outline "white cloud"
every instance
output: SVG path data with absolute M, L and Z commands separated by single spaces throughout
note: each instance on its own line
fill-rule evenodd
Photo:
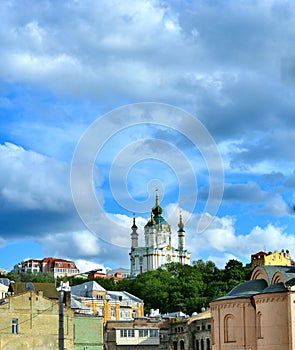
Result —
M 0 161 L 1 165 L 0 184 L 0 199 L 3 209 L 12 208 L 10 209 L 35 210 L 44 210 L 60 212 L 66 211 L 70 203 L 68 166 L 65 164 L 32 151 L 27 151 L 20 147 L 10 143 L 6 143 L 0 146 Z
M 4 239 L 0 237 L 0 248 L 5 246 L 7 241 Z
M 208 262 L 209 261 L 213 261 L 216 265 L 218 268 L 223 269 L 228 261 L 234 259 L 232 260 L 236 260 L 241 261 L 241 259 L 238 255 L 229 253 L 227 253 L 221 254 L 223 253 L 210 256 L 207 257 Z
M 40 239 L 37 238 L 36 241 L 44 247 L 46 255 L 50 255 L 72 257 L 78 258 L 81 257 L 94 257 L 99 255 L 101 251 L 100 248 L 100 243 L 98 239 L 95 235 L 90 232 L 85 230 L 86 231 L 59 233 L 47 235 L 40 237 Z
M 291 253 L 295 251 L 295 236 L 291 233 L 287 232 L 284 227 L 279 227 L 269 224 L 264 227 L 256 226 L 249 233 L 241 234 L 237 234 L 235 227 L 235 220 L 229 216 L 225 217 L 215 217 L 211 225 L 200 235 L 196 234 L 196 224 L 199 218 L 199 215 L 193 215 L 186 226 L 187 246 L 195 260 L 200 255 L 205 255 L 215 262 L 214 256 L 216 256 L 217 261 L 226 259 L 231 256 L 249 263 L 251 255 L 261 250 L 271 251 L 285 249 L 289 249 Z
M 106 267 L 102 265 L 92 261 L 81 259 L 76 259 L 75 261 L 76 265 L 81 273 L 86 272 L 97 269 L 102 269 L 103 271 L 101 272 L 105 272 L 106 268 Z
M 109 246 L 81 228 L 82 224 L 74 211 L 70 194 L 68 165 L 57 159 L 64 159 L 69 162 L 82 129 L 98 114 L 122 104 L 146 100 L 166 102 L 182 107 L 199 117 L 219 143 L 219 148 L 224 157 L 227 180 L 224 202 L 230 207 L 229 216 L 217 217 L 205 233 L 198 236 L 194 233 L 200 216 L 194 214 L 187 225 L 187 242 L 196 258 L 204 248 L 223 254 L 233 254 L 236 249 L 245 258 L 266 241 L 276 249 L 275 244 L 286 242 L 285 235 L 293 245 L 293 235 L 266 223 L 290 214 L 288 200 L 294 199 L 294 154 L 292 146 L 294 138 L 294 44 L 294 3 L 290 1 L 273 1 L 252 3 L 218 2 L 213 6 L 198 2 L 166 1 L 140 1 L 124 2 L 115 0 L 94 2 L 46 2 L 46 6 L 40 2 L 32 1 L 20 2 L 3 0 L 1 4 L 0 40 L 1 44 L 0 73 L 2 94 L 0 104 L 5 113 L 1 114 L 1 138 L 12 142 L 0 146 L 0 201 L 2 212 L 0 216 L 1 236 L 39 235 L 41 241 L 47 242 L 51 252 L 71 253 L 67 246 L 68 232 L 76 251 L 75 256 L 109 258 L 109 251 L 113 253 L 111 259 L 117 262 L 127 261 L 129 254 L 119 248 L 129 246 L 131 218 L 122 214 L 97 215 L 98 235 L 114 244 Z M 165 147 L 156 148 L 148 143 L 138 151 L 140 159 L 158 151 L 159 157 L 173 165 L 172 170 L 179 169 L 183 162 Z M 240 235 L 241 230 L 233 218 L 236 214 L 241 221 L 247 220 L 242 209 L 250 205 L 249 215 L 271 215 L 248 234 Z M 148 167 L 140 166 L 134 170 L 130 193 L 144 197 L 149 176 Z M 137 139 L 127 133 L 116 139 L 118 148 L 106 151 L 102 159 L 103 165 L 111 165 L 110 156 Z M 167 197 L 180 188 L 168 171 L 163 179 Z M 279 169 L 282 173 L 280 184 L 269 184 L 266 179 L 257 179 L 262 174 L 271 173 Z M 181 183 L 189 194 L 191 183 L 188 176 L 188 167 L 176 171 Z M 198 181 L 206 176 L 195 154 L 188 152 L 189 162 L 198 168 Z M 117 182 L 128 161 L 128 155 L 123 154 L 115 178 Z M 178 148 L 189 146 L 163 130 L 167 140 L 173 139 Z M 139 130 L 143 138 L 159 135 L 159 130 Z M 125 200 L 130 195 L 119 191 L 122 183 L 116 182 L 117 199 Z M 110 206 L 108 194 L 102 190 L 97 196 Z M 240 212 L 232 212 L 230 205 L 239 202 Z M 171 224 L 177 229 L 178 212 L 171 218 Z M 199 201 L 205 200 L 206 189 L 201 187 Z M 103 184 L 102 175 L 97 173 L 97 185 Z M 183 210 L 183 216 L 188 218 L 191 214 Z M 138 227 L 145 225 L 141 217 Z M 110 127 L 106 123 L 104 133 Z M 41 153 L 55 156 L 50 158 Z

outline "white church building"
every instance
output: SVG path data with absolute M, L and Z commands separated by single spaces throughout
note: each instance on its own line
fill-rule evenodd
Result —
M 141 273 L 156 269 L 168 263 L 175 262 L 183 264 L 190 264 L 190 253 L 188 253 L 185 247 L 185 232 L 181 212 L 178 225 L 178 229 L 177 233 L 178 237 L 178 247 L 176 248 L 171 246 L 171 227 L 162 216 L 162 207 L 159 205 L 158 194 L 156 194 L 156 199 L 155 204 L 151 211 L 151 216 L 144 228 L 145 246 L 140 248 L 138 245 L 138 239 L 139 235 L 137 231 L 138 228 L 135 222 L 135 217 L 133 220 L 131 239 L 130 266 L 130 276 L 135 277 Z

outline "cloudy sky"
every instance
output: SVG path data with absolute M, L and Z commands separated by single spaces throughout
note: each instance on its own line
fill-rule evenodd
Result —
M 193 260 L 201 258 L 214 260 L 220 268 L 232 257 L 248 263 L 252 252 L 289 249 L 295 259 L 295 163 L 295 2 L 286 0 L 228 1 L 177 0 L 105 1 L 3 0 L 0 4 L 0 210 L 0 268 L 11 270 L 14 264 L 27 258 L 60 257 L 75 260 L 82 271 L 95 266 L 115 267 L 129 267 L 128 249 L 133 213 L 141 234 L 154 202 L 155 189 L 158 188 L 162 207 L 176 237 L 178 214 L 181 208 L 186 224 L 187 244 Z M 209 223 L 203 231 L 198 229 L 202 217 Z

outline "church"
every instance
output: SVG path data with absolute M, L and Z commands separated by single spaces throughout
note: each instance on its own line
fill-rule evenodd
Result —
M 150 218 L 144 228 L 145 243 L 144 247 L 138 247 L 138 239 L 139 235 L 137 231 L 138 227 L 136 226 L 135 217 L 133 219 L 131 238 L 131 252 L 129 253 L 130 257 L 130 276 L 135 277 L 141 273 L 156 269 L 168 263 L 175 262 L 183 264 L 190 264 L 190 253 L 187 252 L 185 245 L 185 234 L 184 225 L 182 219 L 182 215 L 180 212 L 177 235 L 178 235 L 178 247 L 176 248 L 171 246 L 171 227 L 162 216 L 162 209 L 159 203 L 158 195 L 156 192 L 156 197 L 155 204 L 152 209 Z

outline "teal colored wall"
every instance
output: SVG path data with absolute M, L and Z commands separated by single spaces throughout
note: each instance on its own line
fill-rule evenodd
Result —
M 103 318 L 96 316 L 87 316 L 75 315 L 74 320 L 74 350 L 84 350 L 85 348 L 88 350 L 103 350 Z

